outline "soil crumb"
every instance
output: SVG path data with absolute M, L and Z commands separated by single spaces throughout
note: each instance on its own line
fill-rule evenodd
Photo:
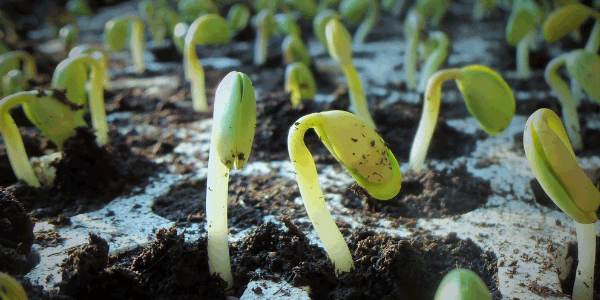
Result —
M 18 274 L 24 274 L 33 267 L 32 262 L 28 258 L 34 239 L 33 229 L 35 224 L 31 217 L 13 195 L 5 189 L 0 188 L 0 271 L 6 273 L 13 275 Z

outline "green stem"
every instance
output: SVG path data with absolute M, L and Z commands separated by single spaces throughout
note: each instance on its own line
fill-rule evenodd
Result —
M 481 0 L 476 0 L 475 3 L 473 12 L 473 16 L 476 21 L 478 21 L 482 20 L 485 16 L 487 10 L 484 5 L 483 5 Z
M 336 274 L 344 272 L 349 272 L 354 267 L 351 254 L 345 240 L 334 221 L 326 204 L 318 179 L 318 175 L 314 161 L 310 152 L 304 143 L 304 136 L 307 130 L 311 128 L 315 129 L 322 126 L 322 118 L 317 114 L 310 114 L 299 119 L 290 129 L 288 137 L 288 148 L 291 161 L 295 171 L 298 184 L 305 207 L 309 217 L 314 226 L 316 231 L 324 246 L 325 250 L 335 266 Z
M 144 47 L 144 29 L 143 22 L 139 18 L 135 17 L 131 18 L 130 22 L 132 22 L 132 30 L 130 40 L 130 45 L 131 49 L 132 57 L 136 66 L 136 72 L 141 75 L 145 70 L 145 64 L 143 59 Z
M 429 56 L 422 67 L 420 80 L 419 85 L 417 89 L 418 92 L 424 92 L 428 80 L 442 65 L 446 59 L 448 55 L 448 50 L 450 45 L 450 41 L 444 33 L 440 31 L 436 31 L 431 33 L 431 37 L 436 41 L 437 46 L 435 50 Z
M 231 289 L 233 285 L 233 276 L 232 276 L 228 243 L 227 205 L 228 199 L 228 183 L 230 170 L 220 160 L 215 144 L 215 131 L 213 130 L 212 138 L 209 154 L 206 202 L 206 210 L 208 243 L 207 247 L 208 253 L 209 270 L 211 274 L 218 273 L 227 283 L 227 290 Z
M 366 99 L 363 88 L 362 84 L 359 77 L 356 69 L 352 63 L 349 63 L 342 65 L 342 69 L 348 81 L 349 89 L 349 94 L 351 105 L 350 109 L 358 116 L 362 118 L 371 128 L 375 130 L 376 126 L 369 112 Z
M 369 8 L 366 17 L 358 28 L 353 38 L 353 44 L 363 44 L 367 36 L 371 31 L 376 24 L 378 19 L 379 13 L 379 9 L 378 0 L 371 0 Z
M 193 43 L 186 43 L 186 47 L 184 52 L 187 69 L 188 73 L 187 79 L 191 81 L 191 89 L 193 109 L 198 112 L 204 112 L 208 111 L 208 106 L 206 97 L 205 86 L 205 76 L 203 68 L 198 59 L 196 52 L 196 45 Z
M 417 66 L 417 54 L 419 38 L 419 29 L 414 29 L 409 39 L 407 44 L 407 48 L 405 56 L 405 73 L 407 88 L 410 90 L 415 90 L 417 86 L 416 70 Z
M 417 172 L 421 171 L 423 167 L 425 159 L 438 118 L 441 99 L 441 91 L 442 85 L 445 81 L 460 78 L 461 74 L 461 69 L 448 69 L 446 70 L 439 71 L 432 75 L 428 81 L 426 89 L 423 109 L 422 114 L 414 140 L 411 148 L 409 162 L 411 169 Z
M 574 221 L 577 235 L 578 245 L 578 261 L 572 298 L 574 300 L 586 300 L 593 299 L 594 281 L 594 271 L 596 251 L 596 232 L 595 223 L 587 224 L 582 224 Z
M 527 79 L 531 77 L 532 73 L 529 62 L 530 44 L 532 39 L 535 38 L 535 30 L 531 30 L 518 42 L 517 47 L 516 59 L 517 61 L 517 77 L 521 79 Z
M 261 25 L 259 28 L 259 32 L 257 32 L 255 43 L 254 59 L 254 63 L 259 66 L 264 64 L 267 60 L 268 46 L 269 37 L 267 28 L 264 28 L 268 25 Z
M 91 77 L 90 75 L 91 87 L 89 93 L 89 103 L 92 125 L 96 132 L 96 141 L 99 146 L 105 146 L 108 142 L 108 128 L 104 103 L 104 79 L 105 71 L 100 62 L 90 56 L 85 56 L 87 63 L 91 65 Z
M 15 122 L 9 113 L 9 110 L 16 105 L 26 105 L 31 101 L 35 101 L 38 94 L 38 92 L 31 91 L 29 92 L 22 92 L 10 95 L 0 100 L 0 132 L 4 138 L 8 156 L 10 163 L 17 178 L 24 181 L 29 185 L 35 187 L 41 187 L 39 180 L 36 177 L 26 153 L 21 135 Z
M 566 63 L 566 58 L 568 54 L 563 54 L 551 60 L 548 64 L 545 70 L 545 78 L 547 82 L 557 95 L 558 99 L 561 104 L 565 128 L 570 139 L 574 150 L 578 151 L 582 149 L 583 145 L 577 111 L 567 83 L 558 75 L 557 70 Z

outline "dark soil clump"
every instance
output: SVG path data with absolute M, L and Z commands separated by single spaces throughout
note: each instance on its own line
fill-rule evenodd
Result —
M 63 157 L 56 165 L 56 177 L 53 186 L 47 187 L 34 188 L 23 185 L 13 186 L 9 188 L 23 204 L 27 211 L 33 211 L 33 215 L 38 218 L 53 217 L 62 214 L 68 217 L 78 214 L 98 209 L 118 196 L 126 195 L 139 186 L 144 186 L 149 182 L 149 178 L 162 168 L 145 157 L 133 154 L 121 135 L 112 129 L 110 135 L 111 145 L 101 148 L 95 143 L 95 136 L 89 128 L 77 128 L 77 135 L 66 140 L 63 149 Z
M 561 280 L 562 293 L 570 296 L 573 292 L 573 287 L 575 279 L 576 271 L 578 263 L 578 246 L 576 242 L 570 244 L 568 250 L 566 259 L 573 258 L 573 263 L 565 280 Z M 595 259 L 596 263 L 594 269 L 594 279 L 593 288 L 594 292 L 593 297 L 594 300 L 600 300 L 600 264 L 597 262 L 600 262 L 600 251 L 596 251 L 596 257 Z M 596 237 L 596 249 L 600 249 L 600 237 Z
M 0 271 L 13 275 L 16 274 L 25 274 L 33 265 L 28 259 L 34 239 L 33 229 L 35 224 L 30 215 L 26 213 L 23 207 L 15 198 L 11 193 L 4 189 L 0 188 Z
M 398 218 L 440 218 L 463 214 L 485 205 L 487 199 L 492 193 L 489 182 L 473 176 L 466 170 L 466 166 L 462 165 L 452 170 L 445 170 L 427 169 L 419 173 L 410 171 L 403 175 L 401 189 L 398 195 L 392 199 L 383 201 L 372 198 L 366 191 L 356 184 L 350 187 L 343 196 L 342 204 L 348 208 L 362 210 L 365 215 L 371 215 L 375 214 L 377 218 L 381 217 Z

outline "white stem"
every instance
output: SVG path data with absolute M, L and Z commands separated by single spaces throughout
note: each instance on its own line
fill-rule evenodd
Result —
M 230 258 L 228 246 L 227 204 L 228 200 L 228 183 L 230 170 L 222 163 L 215 147 L 214 129 L 209 154 L 206 202 L 206 210 L 208 242 L 208 254 L 209 270 L 211 274 L 216 273 L 227 282 L 227 290 L 231 289 L 233 285 L 233 278 L 231 270 Z
M 581 104 L 582 92 L 581 88 L 578 83 L 574 78 L 571 78 L 571 83 L 570 81 L 571 87 L 570 86 L 571 91 L 571 95 L 575 108 L 578 108 Z
M 587 224 L 582 224 L 574 221 L 577 235 L 578 247 L 578 263 L 572 297 L 573 300 L 593 300 L 594 278 L 594 271 L 596 251 L 596 232 L 595 223 Z
M 415 90 L 417 86 L 416 70 L 417 66 L 417 51 L 419 39 L 418 38 L 419 32 L 418 34 L 418 29 L 415 29 L 413 35 L 409 38 L 405 55 L 405 72 L 406 82 L 408 90 Z
M 261 28 L 256 36 L 255 44 L 254 59 L 254 63 L 257 65 L 262 65 L 266 62 L 267 58 L 268 48 L 268 33 L 266 28 Z
M 517 47 L 516 59 L 517 61 L 517 77 L 521 79 L 528 79 L 531 77 L 532 73 L 529 62 L 530 45 L 531 41 L 535 36 L 535 30 L 531 30 L 518 42 Z
M 133 60 L 136 66 L 136 72 L 141 75 L 145 70 L 145 64 L 143 58 L 144 48 L 144 27 L 142 21 L 138 19 L 134 19 L 132 26 L 133 26 L 130 41 L 130 46 Z

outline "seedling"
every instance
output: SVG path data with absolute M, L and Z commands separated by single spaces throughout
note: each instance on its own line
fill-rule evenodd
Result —
M 424 92 L 426 85 L 427 81 L 443 64 L 447 57 L 449 52 L 450 42 L 447 36 L 443 32 L 439 31 L 434 31 L 429 34 L 429 39 L 425 43 L 433 50 L 428 54 L 421 71 L 421 75 L 418 88 L 417 87 L 418 92 Z
M 573 220 L 577 234 L 578 246 L 578 262 L 572 299 L 576 300 L 593 298 L 596 233 L 595 224 L 598 219 L 596 212 L 600 205 L 600 193 L 578 164 L 573 149 L 570 144 L 568 135 L 557 115 L 549 109 L 539 109 L 529 117 L 525 127 L 523 141 L 526 156 L 534 175 L 544 190 L 557 206 Z
M 27 80 L 24 75 L 22 71 L 17 69 L 13 69 L 6 74 L 2 79 L 3 91 L 8 95 L 23 91 L 27 85 Z
M 13 300 L 26 300 L 28 299 L 24 290 L 22 286 L 11 276 L 5 273 L 0 272 L 0 299 Z
M 154 4 L 151 0 L 146 0 L 139 2 L 138 7 L 141 16 L 148 22 L 150 31 L 154 42 L 157 46 L 162 46 L 164 40 L 166 36 L 167 31 L 163 23 L 162 17 L 158 15 L 157 9 Z
M 334 110 L 320 113 L 309 114 L 299 119 L 290 129 L 288 137 L 288 149 L 291 161 L 295 171 L 301 195 L 308 215 L 324 245 L 325 250 L 335 266 L 336 274 L 352 271 L 353 265 L 352 257 L 343 237 L 336 225 L 328 209 L 318 180 L 318 176 L 315 164 L 311 154 L 304 143 L 304 135 L 308 129 L 314 129 L 324 144 L 331 153 L 342 165 L 351 176 L 372 196 L 380 200 L 387 200 L 396 196 L 400 189 L 402 177 L 398 163 L 392 153 L 386 146 L 382 138 L 360 118 L 348 112 Z
M 422 15 L 424 19 L 428 20 L 430 19 L 431 24 L 435 27 L 437 27 L 447 12 L 449 8 L 450 4 L 450 0 L 418 0 L 416 4 L 416 10 Z
M 105 25 L 104 34 L 104 41 L 112 51 L 120 51 L 124 48 L 128 33 L 128 26 L 130 26 L 131 33 L 129 38 L 131 54 L 135 64 L 137 73 L 142 74 L 145 70 L 145 64 L 143 59 L 144 47 L 144 26 L 142 20 L 138 17 L 134 15 L 129 15 L 125 16 L 110 19 Z
M 465 102 L 469 111 L 488 134 L 495 135 L 502 133 L 509 125 L 515 113 L 515 99 L 510 87 L 498 73 L 484 66 L 472 65 L 459 69 L 448 69 L 436 72 L 428 81 L 426 89 L 422 114 L 412 146 L 409 161 L 411 169 L 418 172 L 422 170 L 424 162 L 438 118 L 441 99 L 441 87 L 445 81 L 454 79 Z
M 320 0 L 317 6 L 317 14 L 325 10 L 327 10 L 334 7 L 339 4 L 340 0 Z
M 256 104 L 253 87 L 251 81 L 247 75 L 235 71 L 229 73 L 218 85 L 215 96 L 213 123 L 209 156 L 207 179 L 206 210 L 208 242 L 208 252 L 209 270 L 211 274 L 216 273 L 227 282 L 229 290 L 233 285 L 228 244 L 227 208 L 229 172 L 231 168 L 241 169 L 246 163 L 250 154 L 253 140 L 256 122 Z
M 295 62 L 301 62 L 307 66 L 311 64 L 311 59 L 307 49 L 302 40 L 298 36 L 292 35 L 288 35 L 282 43 L 282 49 L 284 61 L 286 65 Z
M 249 7 L 241 3 L 237 3 L 232 6 L 229 10 L 227 16 L 227 22 L 229 26 L 234 32 L 238 32 L 246 28 L 249 22 L 251 16 L 251 12 Z
M 279 31 L 286 35 L 292 35 L 301 38 L 301 29 L 300 27 L 291 13 L 280 13 L 275 15 L 274 16 L 274 20 L 277 25 Z
M 273 15 L 272 11 L 269 9 L 263 9 L 252 19 L 252 24 L 256 31 L 256 36 L 254 54 L 254 64 L 258 65 L 262 65 L 266 62 L 267 56 L 268 46 L 268 42 L 274 26 Z
M 0 102 L 0 132 L 4 138 L 7 150 L 8 157 L 16 177 L 20 180 L 24 181 L 29 185 L 35 187 L 40 187 L 40 182 L 36 177 L 26 153 L 22 139 L 18 129 L 13 119 L 9 114 L 9 110 L 16 105 L 22 105 L 25 113 L 29 120 L 45 134 L 55 144 L 60 148 L 65 140 L 69 137 L 75 135 L 75 128 L 81 126 L 87 126 L 81 114 L 76 112 L 82 108 L 82 107 L 70 102 L 63 93 L 51 92 L 27 91 L 29 92 L 20 92 L 3 98 Z
M 299 12 L 302 17 L 308 20 L 312 20 L 315 16 L 317 12 L 317 5 L 314 0 L 283 0 L 282 2 L 293 7 L 295 11 Z
M 73 48 L 73 46 L 77 41 L 79 37 L 79 29 L 74 25 L 70 24 L 61 28 L 59 34 L 60 39 L 62 39 L 64 46 L 65 51 L 68 52 Z
M 325 9 L 317 14 L 317 15 L 313 20 L 313 29 L 314 35 L 325 48 L 326 49 L 328 48 L 327 44 L 326 31 L 326 26 L 329 21 L 333 18 L 340 20 L 342 18 L 336 11 L 329 9 Z
M 471 270 L 458 268 L 453 270 L 444 277 L 437 290 L 434 300 L 491 300 L 490 291 L 478 275 Z
M 563 116 L 566 126 L 566 130 L 576 152 L 584 147 L 580 131 L 580 126 L 576 107 L 568 86 L 566 82 L 558 75 L 558 69 L 565 64 L 569 75 L 580 86 L 587 92 L 590 97 L 600 104 L 600 87 L 597 82 L 600 82 L 600 57 L 596 54 L 588 52 L 584 50 L 577 50 L 563 54 L 551 60 L 548 64 L 545 70 L 545 79 L 557 95 L 562 107 Z
M 389 11 L 391 15 L 395 17 L 399 17 L 403 7 L 405 3 L 405 0 L 382 0 L 381 2 L 382 10 Z
M 68 57 L 74 57 L 87 54 L 101 63 L 102 69 L 104 72 L 103 76 L 104 80 L 104 89 L 107 90 L 111 89 L 110 80 L 108 73 L 108 65 L 109 59 L 107 54 L 102 48 L 90 46 L 86 44 L 80 45 L 75 47 L 70 50 Z
M 11 70 L 18 69 L 21 64 L 23 65 L 23 72 L 26 79 L 30 79 L 34 78 L 37 74 L 37 69 L 34 58 L 28 53 L 24 51 L 19 50 L 17 51 L 13 51 L 0 55 L 0 78 L 5 77 Z M 5 95 L 9 95 L 3 89 L 0 84 L 0 96 Z
M 190 22 L 204 15 L 209 14 L 219 14 L 218 7 L 213 1 L 209 0 L 198 1 L 196 0 L 182 0 L 178 2 L 178 10 L 183 20 Z
M 204 112 L 208 110 L 205 88 L 205 77 L 203 68 L 199 61 L 196 52 L 196 45 L 218 44 L 224 44 L 230 41 L 231 37 L 231 30 L 225 19 L 218 15 L 214 14 L 210 14 L 197 18 L 191 25 L 185 37 L 184 54 L 184 68 L 186 71 L 186 78 L 191 81 L 192 97 L 192 102 L 194 110 L 200 112 Z
M 405 65 L 404 63 L 406 85 L 408 90 L 415 90 L 417 87 L 417 79 L 416 75 L 417 63 L 417 54 L 421 31 L 424 29 L 425 25 L 424 19 L 420 12 L 414 9 L 409 12 L 404 24 L 405 38 L 407 41 L 407 47 L 405 55 Z
M 94 14 L 93 13 L 91 9 L 87 0 L 71 0 L 66 3 L 67 10 L 71 13 L 76 16 L 91 16 Z
M 326 26 L 326 36 L 329 54 L 339 63 L 348 81 L 351 106 L 350 109 L 357 115 L 364 120 L 367 125 L 372 129 L 376 129 L 376 126 L 369 113 L 363 87 L 357 71 L 352 62 L 352 47 L 349 33 L 344 25 L 337 19 L 331 18 Z
M 486 15 L 488 15 L 495 10 L 496 4 L 496 2 L 492 0 L 476 0 L 473 12 L 473 18 L 478 21 L 482 20 Z
M 104 103 L 104 91 L 103 87 L 104 81 L 103 77 L 106 72 L 100 62 L 88 55 L 79 55 L 81 56 L 70 57 L 62 61 L 57 67 L 53 75 L 52 82 L 52 86 L 57 89 L 65 88 L 67 98 L 76 105 L 87 107 L 86 94 L 89 94 L 89 105 L 91 116 L 92 125 L 96 132 L 96 141 L 99 146 L 103 146 L 107 144 L 108 140 L 108 128 Z M 87 72 L 88 68 L 91 70 L 90 77 L 90 87 L 89 92 L 86 92 Z M 84 109 L 76 113 L 79 114 L 79 118 L 83 119 Z
M 529 63 L 529 52 L 535 39 L 535 35 L 536 31 L 535 26 L 541 23 L 542 17 L 542 12 L 535 2 L 531 0 L 516 0 L 513 5 L 512 11 L 507 24 L 506 31 L 506 39 L 510 46 L 517 46 L 517 54 L 516 58 L 517 62 L 517 77 L 521 79 L 527 79 L 531 77 L 531 69 Z
M 300 62 L 295 62 L 290 64 L 286 67 L 285 78 L 285 91 L 291 93 L 291 99 L 292 105 L 295 109 L 304 99 L 312 99 L 316 92 L 316 83 L 311 71 L 306 65 Z
M 359 0 L 342 0 L 338 8 L 340 14 L 349 22 L 356 25 L 358 22 L 362 21 L 354 35 L 353 40 L 353 44 L 362 44 L 365 42 L 366 38 L 376 24 L 379 17 L 379 5 L 377 0 L 371 0 L 367 1 Z
M 187 23 L 181 22 L 176 25 L 173 32 L 173 41 L 177 49 L 182 53 L 184 52 L 185 42 L 185 38 L 189 29 L 189 25 Z M 184 65 L 184 69 L 187 73 L 187 67 L 186 69 Z

